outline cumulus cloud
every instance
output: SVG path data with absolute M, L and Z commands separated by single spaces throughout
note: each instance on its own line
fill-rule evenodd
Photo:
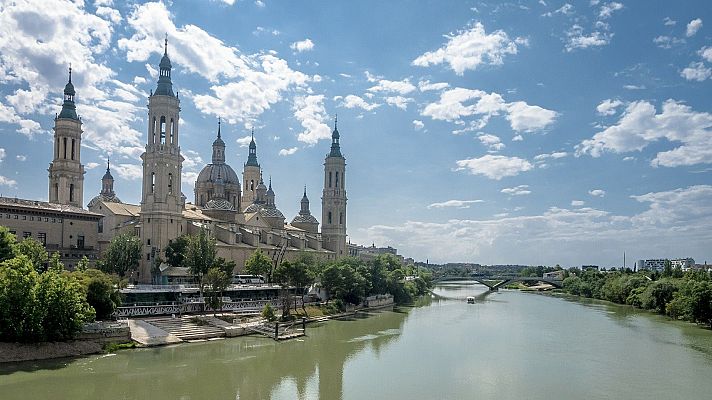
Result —
M 248 147 L 252 139 L 252 135 L 248 135 L 237 139 L 236 138 L 236 142 L 241 148 Z
M 506 145 L 500 141 L 502 140 L 497 136 L 492 134 L 480 133 L 477 138 L 483 145 L 487 147 L 489 152 L 496 152 L 502 150 Z
M 599 104 L 596 108 L 599 115 L 606 116 L 614 115 L 617 111 L 617 108 L 624 104 L 619 100 L 606 99 Z
M 650 144 L 664 139 L 670 143 L 679 143 L 680 145 L 671 150 L 659 152 L 650 165 L 671 167 L 712 162 L 712 114 L 705 112 L 696 112 L 689 106 L 671 99 L 663 103 L 662 110 L 658 115 L 654 105 L 646 101 L 633 102 L 629 104 L 617 123 L 597 133 L 590 139 L 585 140 L 576 146 L 576 155 L 589 154 L 594 157 L 599 157 L 607 151 L 618 153 L 641 151 Z
M 0 148 L 0 164 L 5 159 L 6 155 L 6 150 L 4 148 Z
M 701 62 L 692 62 L 680 72 L 680 75 L 687 80 L 696 81 L 700 82 L 706 80 L 712 76 L 712 68 L 707 67 Z
M 424 124 L 422 121 L 418 120 L 413 120 L 412 122 L 415 130 L 420 130 L 424 128 Z
M 463 209 L 470 208 L 471 204 L 482 203 L 484 200 L 450 200 L 443 202 L 433 203 L 427 206 L 428 209 L 458 208 Z
M 311 145 L 316 144 L 319 140 L 332 138 L 330 129 L 325 122 L 329 118 L 323 105 L 324 95 L 309 95 L 307 96 L 299 96 L 294 99 L 294 104 L 293 109 L 295 117 L 301 124 L 304 130 L 298 134 L 297 139 L 301 142 Z
M 367 111 L 370 111 L 380 106 L 380 104 L 374 103 L 368 103 L 362 98 L 358 96 L 354 95 L 348 95 L 343 99 L 342 106 L 348 108 L 360 108 Z
M 373 92 L 378 92 L 395 93 L 399 94 L 404 95 L 408 94 L 416 90 L 416 87 L 406 79 L 399 81 L 394 81 L 383 79 L 377 80 L 377 84 L 369 88 L 368 91 Z
M 577 207 L 581 207 L 581 206 L 585 205 L 585 202 L 580 200 L 572 200 L 571 202 L 571 206 Z
M 501 193 L 507 194 L 511 196 L 519 196 L 531 194 L 531 192 L 528 185 L 518 185 L 518 186 L 507 188 L 501 189 Z
M 572 15 L 574 12 L 574 6 L 568 3 L 565 3 L 564 5 L 552 12 L 547 12 L 543 14 L 542 15 L 542 16 L 547 17 L 552 17 L 558 14 L 563 15 Z
M 311 51 L 314 47 L 314 43 L 308 38 L 301 41 L 294 42 L 290 44 L 290 48 L 295 51 L 298 52 Z
M 463 117 L 478 116 L 479 120 L 473 121 L 473 129 L 480 129 L 486 126 L 491 117 L 504 114 L 513 130 L 520 132 L 528 132 L 543 129 L 553 123 L 557 115 L 555 111 L 550 110 L 521 101 L 507 103 L 499 93 L 487 93 L 483 91 L 456 87 L 442 92 L 438 101 L 426 105 L 421 114 L 437 120 L 443 120 L 451 122 L 460 122 Z
M 593 189 L 588 192 L 591 196 L 598 197 L 604 197 L 606 193 L 604 190 L 600 189 Z
M 602 5 L 599 12 L 599 18 L 602 19 L 606 19 L 612 16 L 612 14 L 616 11 L 623 9 L 623 4 L 616 2 L 611 2 Z
M 400 109 L 405 110 L 407 109 L 407 103 L 415 101 L 411 98 L 407 98 L 402 96 L 390 96 L 384 98 L 385 102 L 390 105 L 397 107 Z
M 15 180 L 8 178 L 2 175 L 0 175 L 0 186 L 16 187 L 17 183 Z
M 566 157 L 569 155 L 567 152 L 559 151 L 560 152 L 555 152 L 540 154 L 534 157 L 534 160 L 539 163 L 541 162 L 545 162 L 548 160 L 554 160 Z
M 587 34 L 584 33 L 584 28 L 578 24 L 574 24 L 566 33 L 567 39 L 565 46 L 566 51 L 569 52 L 579 49 L 585 49 L 591 47 L 600 47 L 608 44 L 613 36 L 610 32 L 597 30 Z
M 141 165 L 131 164 L 121 163 L 123 164 L 112 164 L 111 168 L 120 178 L 128 180 L 138 180 L 142 178 L 143 174 L 143 169 Z
M 281 156 L 286 156 L 291 155 L 296 153 L 298 149 L 298 147 L 291 147 L 293 148 L 285 149 L 281 149 L 278 154 Z
M 419 81 L 418 84 L 418 88 L 421 92 L 430 91 L 436 91 L 444 89 L 450 86 L 449 85 L 449 84 L 445 82 L 440 82 L 432 83 L 428 80 L 424 80 L 426 81 Z
M 632 200 L 647 206 L 646 210 L 632 216 L 616 215 L 603 210 L 577 206 L 573 209 L 552 207 L 540 214 L 513 216 L 504 215 L 490 219 L 472 220 L 453 219 L 443 222 L 409 221 L 395 225 L 373 225 L 366 230 L 364 241 L 387 242 L 412 257 L 439 262 L 458 260 L 469 260 L 485 264 L 515 263 L 552 265 L 556 263 L 573 266 L 584 264 L 612 265 L 618 261 L 621 248 L 650 257 L 664 257 L 670 254 L 707 254 L 712 235 L 708 228 L 712 223 L 712 185 L 699 185 L 678 189 L 633 196 Z M 592 242 L 599 251 L 591 252 Z
M 28 156 L 24 155 L 18 154 L 16 157 L 17 160 L 22 162 L 26 161 L 27 157 Z
M 478 158 L 465 159 L 456 161 L 457 171 L 461 170 L 465 170 L 474 175 L 482 175 L 490 179 L 499 180 L 505 177 L 515 176 L 522 172 L 530 171 L 534 167 L 529 161 L 516 157 L 511 157 L 499 155 L 492 155 L 488 154 Z
M 686 35 L 687 37 L 691 37 L 693 36 L 702 28 L 703 24 L 702 19 L 698 18 L 691 21 L 687 24 L 686 31 Z
M 685 39 L 665 35 L 661 35 L 654 38 L 653 42 L 656 46 L 664 49 L 668 49 L 674 46 L 679 45 L 686 43 Z
M 412 65 L 424 67 L 445 63 L 449 64 L 450 68 L 458 75 L 463 75 L 466 70 L 474 70 L 483 64 L 496 65 L 501 65 L 507 55 L 517 54 L 519 45 L 527 45 L 526 39 L 522 38 L 510 39 L 507 33 L 502 30 L 497 30 L 487 35 L 483 23 L 478 22 L 473 26 L 466 30 L 459 31 L 455 34 L 446 35 L 447 43 L 442 47 L 434 51 L 427 52 L 413 60 Z
M 707 62 L 712 63 L 712 47 L 703 47 L 698 53 L 701 57 L 707 61 Z

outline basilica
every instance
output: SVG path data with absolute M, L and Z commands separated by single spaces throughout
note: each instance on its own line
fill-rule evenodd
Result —
M 82 121 L 77 115 L 70 69 L 69 81 L 65 88 L 62 109 L 55 119 L 53 160 L 49 167 L 49 202 L 31 202 L 35 209 L 68 210 L 90 223 L 82 225 L 82 248 L 93 248 L 98 255 L 116 235 L 126 233 L 138 236 L 143 244 L 140 266 L 130 280 L 140 283 L 181 283 L 190 279 L 190 274 L 183 268 L 172 267 L 163 262 L 165 248 L 179 236 L 206 230 L 216 239 L 218 256 L 236 262 L 236 275 L 254 251 L 260 248 L 276 264 L 305 251 L 321 259 L 333 259 L 348 255 L 346 235 L 345 157 L 341 154 L 339 133 L 335 121 L 330 151 L 324 160 L 324 184 L 322 194 L 322 225 L 311 213 L 305 186 L 299 213 L 289 223 L 278 208 L 271 180 L 265 183 L 253 133 L 247 161 L 243 165 L 242 184 L 237 173 L 226 161 L 226 145 L 221 136 L 220 122 L 212 148 L 212 161 L 200 171 L 194 186 L 193 203 L 181 192 L 182 164 L 184 159 L 181 154 L 179 124 L 180 100 L 173 88 L 171 74 L 172 68 L 166 40 L 163 56 L 160 61 L 157 87 L 149 96 L 145 151 L 141 156 L 143 172 L 141 204 L 123 203 L 116 194 L 109 161 L 101 183 L 101 191 L 83 209 L 84 169 L 81 160 Z M 62 225 L 61 248 L 67 248 L 67 255 L 77 252 L 79 243 L 74 244 L 73 236 L 65 237 Z M 15 207 L 17 213 L 25 212 Z

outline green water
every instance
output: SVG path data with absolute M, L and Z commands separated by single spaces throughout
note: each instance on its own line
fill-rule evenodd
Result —
M 0 399 L 283 399 L 624 399 L 712 399 L 712 332 L 627 308 L 599 303 L 585 303 L 507 290 L 486 296 L 474 305 L 465 304 L 464 297 L 484 291 L 479 285 L 446 285 L 435 290 L 447 299 L 427 299 L 415 307 L 373 313 L 367 317 L 309 326 L 306 339 L 278 343 L 266 338 L 247 337 L 148 349 L 127 350 L 112 354 L 68 360 L 0 366 Z

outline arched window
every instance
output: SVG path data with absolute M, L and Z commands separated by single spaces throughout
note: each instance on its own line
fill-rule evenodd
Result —
M 72 139 L 71 142 L 71 160 L 74 160 L 75 158 L 75 139 Z
M 331 224 L 332 222 L 332 214 L 330 210 L 328 213 L 328 223 Z
M 175 136 L 174 137 L 175 131 L 175 126 L 173 118 L 171 118 L 170 121 L 170 143 L 173 144 L 174 144 Z
M 151 175 L 151 182 L 150 193 L 154 193 L 155 183 L 155 173 L 152 172 Z
M 60 141 L 58 137 L 56 140 L 56 158 L 59 158 L 60 152 Z
M 72 202 L 74 201 L 74 184 L 70 184 L 69 197 L 69 201 Z
M 54 192 L 53 197 L 55 201 L 58 201 L 58 194 L 59 190 L 58 187 L 58 183 L 55 183 L 54 186 Z
M 343 224 L 343 212 L 340 212 L 339 219 L 339 224 Z
M 250 191 L 254 191 L 254 180 L 250 180 Z
M 204 198 L 204 194 L 200 194 L 200 200 L 199 204 L 200 206 L 204 206 L 205 203 Z
M 335 173 L 335 187 L 338 188 L 339 188 L 339 173 L 337 170 Z
M 332 186 L 332 172 L 330 171 L 329 170 L 328 186 L 330 189 Z
M 157 123 L 157 121 L 155 117 L 153 119 L 152 135 L 152 139 L 151 142 L 155 144 L 156 142 Z
M 171 194 L 173 193 L 172 187 L 173 185 L 173 178 L 172 173 L 169 173 L 168 188 L 168 193 Z
M 63 138 L 63 158 L 66 159 L 67 159 L 67 137 Z
M 166 136 L 166 120 L 165 116 L 161 116 L 160 121 L 160 142 L 161 144 L 165 144 Z

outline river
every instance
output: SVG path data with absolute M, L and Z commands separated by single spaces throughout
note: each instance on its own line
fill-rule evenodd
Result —
M 484 286 L 469 284 L 438 285 L 434 293 L 444 297 L 426 298 L 413 307 L 371 313 L 368 317 L 310 325 L 305 338 L 280 343 L 261 337 L 245 337 L 156 348 L 128 350 L 71 360 L 56 360 L 0 366 L 0 396 L 3 400 L 22 399 L 322 399 L 629 399 L 678 399 L 709 398 L 712 391 L 712 331 L 621 306 L 598 302 L 585 302 L 506 290 L 484 296 Z M 467 305 L 464 297 L 479 294 L 477 304 Z

